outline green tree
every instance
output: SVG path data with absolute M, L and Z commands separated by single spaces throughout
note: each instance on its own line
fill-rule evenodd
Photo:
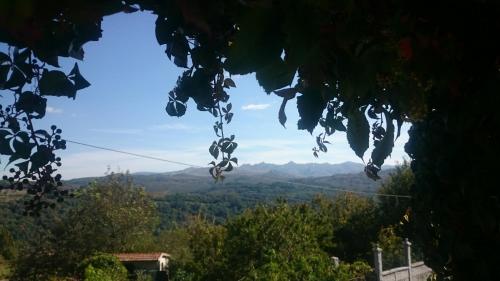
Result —
M 273 207 L 260 206 L 248 211 L 227 223 L 227 238 L 224 248 L 225 261 L 224 266 L 224 279 L 237 280 L 326 280 L 332 275 L 333 265 L 327 254 L 321 250 L 318 238 L 318 227 L 316 214 L 310 206 L 306 205 L 293 206 L 286 203 L 279 203 Z
M 83 281 L 125 281 L 129 279 L 127 279 L 128 273 L 126 269 L 118 259 L 118 258 L 112 255 L 108 254 L 104 254 L 100 253 L 102 254 L 97 254 L 84 260 L 80 265 L 83 270 L 82 274 L 84 278 Z
M 376 204 L 373 199 L 350 193 L 346 193 L 338 195 L 331 199 L 323 197 L 319 197 L 315 199 L 315 203 L 318 207 L 321 215 L 327 218 L 325 224 L 332 230 L 332 234 L 326 237 L 324 244 L 324 248 L 332 255 L 337 256 L 342 260 L 352 262 L 361 259 L 371 261 L 372 253 L 372 243 L 376 240 L 378 231 L 380 227 Z
M 0 256 L 8 260 L 12 259 L 16 256 L 17 252 L 17 248 L 15 244 L 15 242 L 12 236 L 8 230 L 3 226 L 0 226 Z
M 96 183 L 80 190 L 77 196 L 77 204 L 68 210 L 67 214 L 58 221 L 52 221 L 49 231 L 45 236 L 28 244 L 16 263 L 15 280 L 46 280 L 53 276 L 74 276 L 77 272 L 77 266 L 84 259 L 93 255 L 97 252 L 106 252 L 111 253 L 127 251 L 137 251 L 146 250 L 153 245 L 153 233 L 159 221 L 154 204 L 143 189 L 134 187 L 131 182 L 121 180 L 117 178 L 110 178 L 108 182 Z
M 388 226 L 393 225 L 401 225 L 409 222 L 411 211 L 411 198 L 381 196 L 378 199 L 378 205 L 381 212 L 381 216 L 384 225 Z M 390 177 L 385 182 L 384 181 L 379 189 L 379 193 L 384 194 L 394 194 L 410 196 L 410 190 L 414 182 L 414 176 L 409 166 L 409 162 L 405 162 L 401 165 L 398 165 L 392 173 L 391 171 Z M 401 230 L 399 234 L 403 234 Z

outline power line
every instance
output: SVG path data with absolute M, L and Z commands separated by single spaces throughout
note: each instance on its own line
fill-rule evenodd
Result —
M 374 192 L 364 191 L 360 191 L 345 189 L 333 187 L 323 186 L 318 185 L 308 184 L 297 182 L 293 182 L 281 180 L 273 178 L 269 178 L 275 180 L 276 182 L 280 182 L 289 184 L 300 185 L 324 190 L 351 193 L 367 195 L 372 195 L 384 197 L 403 198 L 411 199 L 412 198 L 410 195 L 388 194 Z
M 174 164 L 198 168 L 205 168 L 202 166 L 200 166 L 192 164 L 176 161 L 146 155 L 128 152 L 120 150 L 104 147 L 93 145 L 71 140 L 65 139 L 66 142 L 80 145 L 98 149 L 124 154 L 143 158 L 148 159 L 166 162 Z
M 324 186 L 295 182 L 287 181 L 266 175 L 264 176 L 277 182 L 295 185 L 299 185 L 313 188 L 326 190 L 330 191 L 345 192 L 357 194 L 385 197 L 400 198 L 404 198 L 411 199 L 411 196 L 407 195 L 393 194 L 387 194 L 374 192 L 364 191 L 358 191 L 352 190 L 333 187 Z M 176 161 L 166 159 L 152 156 L 134 153 L 124 151 L 105 147 L 89 144 L 71 140 L 66 139 L 66 142 L 71 143 L 93 148 L 98 149 L 129 155 L 142 158 L 154 160 L 176 164 L 186 166 L 197 168 L 208 168 L 201 166 L 187 163 Z

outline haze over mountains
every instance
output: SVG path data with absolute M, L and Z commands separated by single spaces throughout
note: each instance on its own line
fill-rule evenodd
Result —
M 319 164 L 314 163 L 302 164 L 290 162 L 282 165 L 265 163 L 253 164 L 244 164 L 227 174 L 223 183 L 215 183 L 208 172 L 208 168 L 189 168 L 179 171 L 160 173 L 141 172 L 132 174 L 133 182 L 137 185 L 144 186 L 147 192 L 159 194 L 200 192 L 207 193 L 236 192 L 241 194 L 242 188 L 252 192 L 258 190 L 268 193 L 279 185 L 280 189 L 287 186 L 286 192 L 297 192 L 318 193 L 340 188 L 356 191 L 375 191 L 380 185 L 381 181 L 373 181 L 363 173 L 364 165 L 359 163 L 347 162 L 336 164 L 329 164 L 325 163 Z M 91 182 L 101 178 L 80 178 L 67 181 L 66 184 L 72 186 L 84 186 Z M 394 166 L 385 166 L 381 176 L 383 180 Z

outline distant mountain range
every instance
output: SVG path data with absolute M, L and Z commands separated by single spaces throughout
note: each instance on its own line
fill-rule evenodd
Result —
M 209 174 L 208 168 L 189 168 L 178 171 L 161 173 L 141 172 L 132 174 L 133 181 L 137 185 L 145 187 L 146 191 L 158 195 L 175 193 L 208 192 L 240 192 L 240 189 L 249 189 L 253 192 L 258 189 L 266 189 L 265 192 L 269 192 L 268 186 L 293 186 L 294 192 L 306 191 L 313 193 L 325 192 L 329 189 L 343 189 L 363 191 L 375 191 L 380 185 L 381 181 L 373 181 L 363 173 L 364 165 L 359 163 L 347 162 L 336 164 L 318 164 L 314 163 L 304 164 L 290 162 L 282 165 L 262 163 L 252 165 L 244 164 L 227 174 L 223 183 L 215 183 Z M 68 186 L 86 186 L 89 182 L 102 180 L 102 178 L 82 178 L 74 179 L 64 182 Z M 385 166 L 381 176 L 383 180 L 388 175 L 393 166 Z
M 254 175 L 271 173 L 280 176 L 293 178 L 314 177 L 320 177 L 341 174 L 358 173 L 364 170 L 364 165 L 360 163 L 350 162 L 345 162 L 337 164 L 320 163 L 311 163 L 303 164 L 292 162 L 280 165 L 261 162 L 257 164 L 244 164 L 236 168 L 232 174 L 237 175 Z M 173 173 L 179 173 L 199 175 L 205 175 L 208 171 L 203 168 L 190 168 Z

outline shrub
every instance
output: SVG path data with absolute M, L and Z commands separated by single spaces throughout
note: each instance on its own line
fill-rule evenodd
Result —
M 83 261 L 80 267 L 83 271 L 83 276 L 85 281 L 127 281 L 127 270 L 115 256 L 108 254 L 97 254 Z

